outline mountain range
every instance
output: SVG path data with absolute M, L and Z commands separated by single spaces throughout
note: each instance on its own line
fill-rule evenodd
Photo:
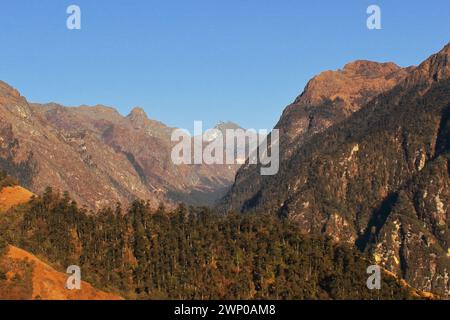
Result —
M 294 102 L 285 109 L 275 128 L 280 130 L 280 171 L 274 176 L 261 176 L 259 165 L 245 163 L 241 165 L 174 165 L 170 158 L 172 129 L 159 122 L 149 119 L 142 109 L 136 108 L 125 118 L 115 110 L 104 106 L 65 107 L 57 104 L 31 104 L 7 83 L 0 82 L 0 167 L 34 193 L 39 194 L 48 186 L 70 193 L 79 204 L 95 209 L 114 206 L 118 201 L 125 205 L 136 199 L 146 200 L 148 206 L 156 208 L 159 203 L 173 204 L 177 202 L 214 206 L 214 210 L 223 214 L 230 214 L 271 216 L 294 223 L 300 233 L 330 239 L 371 257 L 375 263 L 418 290 L 448 296 L 450 272 L 450 79 L 450 44 L 417 66 L 403 68 L 391 63 L 379 63 L 362 60 L 347 64 L 341 70 L 324 72 L 313 78 Z M 231 123 L 220 123 L 216 128 L 221 131 L 239 126 Z M 149 218 L 139 209 L 136 214 L 145 221 Z M 143 242 L 157 241 L 143 234 Z M 144 234 L 141 224 L 135 224 L 138 231 Z
M 449 140 L 450 136 L 450 44 L 416 67 L 401 68 L 391 63 L 377 63 L 366 61 L 358 61 L 348 64 L 341 70 L 324 72 L 310 81 L 301 95 L 284 112 L 276 127 L 280 130 L 280 172 L 274 176 L 260 176 L 258 166 L 246 164 L 239 169 L 233 186 L 218 208 L 223 212 L 229 211 L 270 213 L 296 221 L 303 233 L 327 235 L 339 242 L 346 242 L 370 253 L 379 264 L 394 272 L 414 286 L 423 290 L 448 294 L 450 265 L 449 234 L 450 194 L 449 182 L 450 168 Z
M 162 201 L 168 205 L 183 202 L 198 205 L 207 205 L 222 197 L 233 180 L 238 165 L 174 165 L 171 160 L 171 151 L 174 144 L 171 140 L 171 134 L 174 129 L 154 120 L 150 120 L 142 108 L 134 108 L 128 116 L 123 117 L 115 109 L 101 105 L 92 106 L 66 107 L 55 103 L 45 104 L 30 103 L 15 90 L 4 82 L 0 82 L 0 167 L 19 180 L 23 186 L 36 193 L 43 192 L 47 186 L 70 193 L 79 204 L 95 209 L 114 205 L 118 202 L 126 204 L 136 199 L 146 199 L 156 208 Z M 218 129 L 238 126 L 230 122 L 217 124 Z

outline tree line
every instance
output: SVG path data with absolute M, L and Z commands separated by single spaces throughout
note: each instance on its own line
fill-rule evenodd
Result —
M 61 194 L 48 188 L 42 196 L 33 198 L 27 205 L 17 208 L 0 218 L 0 232 L 7 241 L 44 258 L 62 271 L 70 265 L 77 265 L 81 267 L 83 279 L 101 289 L 119 293 L 129 299 L 345 299 L 370 299 L 409 298 L 409 292 L 394 279 L 387 276 L 383 277 L 382 290 L 369 290 L 366 286 L 367 275 L 366 270 L 371 263 L 368 257 L 344 245 L 337 245 L 329 238 L 301 235 L 295 223 L 269 215 L 218 215 L 207 208 L 188 207 L 181 205 L 174 210 L 167 210 L 163 206 L 153 211 L 145 201 L 135 201 L 126 210 L 119 204 L 114 208 L 107 208 L 94 213 L 78 207 L 67 193 Z

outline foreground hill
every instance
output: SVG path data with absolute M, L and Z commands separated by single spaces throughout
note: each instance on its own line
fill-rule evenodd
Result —
M 0 213 L 6 211 L 15 206 L 29 201 L 33 195 L 31 192 L 19 186 L 14 186 L 10 187 L 6 187 L 0 190 Z
M 29 201 L 33 195 L 31 192 L 22 187 L 18 186 L 18 182 L 6 174 L 6 172 L 0 170 L 0 213 L 5 212 L 11 208 L 15 206 Z
M 286 133 L 281 145 L 282 160 L 279 174 L 272 177 L 260 177 L 258 168 L 246 164 L 238 173 L 231 191 L 223 201 L 222 209 L 243 212 L 267 212 L 295 220 L 304 233 L 329 235 L 336 241 L 349 243 L 372 254 L 377 262 L 420 289 L 448 295 L 450 264 L 449 250 L 450 178 L 450 128 L 450 44 L 417 67 L 400 70 L 394 66 L 359 62 L 336 73 L 327 73 L 312 81 L 294 104 L 286 109 L 278 125 Z M 351 82 L 338 80 L 346 77 L 351 70 L 357 70 L 358 77 L 353 77 Z M 373 78 L 378 78 L 383 85 L 370 88 Z M 322 83 L 318 80 L 324 77 L 330 80 Z
M 9 246 L 6 251 L 3 257 L 0 257 L 0 299 L 6 300 L 13 299 L 28 300 L 32 299 L 45 300 L 118 300 L 122 297 L 95 289 L 89 284 L 83 281 L 80 290 L 67 290 L 65 287 L 68 275 L 57 271 L 33 255 L 25 251 L 13 246 Z
M 423 297 L 420 293 L 406 285 L 388 272 L 382 272 L 381 290 L 369 290 L 366 285 L 367 267 L 373 263 L 368 256 L 348 246 L 334 243 L 330 238 L 301 235 L 295 223 L 280 220 L 270 215 L 219 216 L 203 208 L 187 208 L 182 206 L 170 211 L 161 208 L 155 211 L 143 202 L 135 201 L 128 211 L 118 207 L 113 210 L 103 210 L 94 215 L 88 214 L 68 198 L 48 190 L 43 196 L 32 199 L 30 203 L 10 211 L 8 215 L 0 216 L 0 237 L 11 244 L 18 245 L 39 257 L 43 257 L 59 270 L 64 270 L 69 265 L 75 264 L 81 267 L 83 279 L 99 288 L 105 288 L 130 299 L 375 299 L 410 299 Z M 43 298 L 111 298 L 86 286 L 80 296 L 67 296 L 65 291 L 59 289 L 64 275 L 55 275 L 46 266 L 36 262 L 39 267 L 33 272 L 29 271 L 29 265 L 22 261 L 20 265 L 12 265 L 13 270 L 23 270 L 15 284 L 21 298 L 39 294 Z M 8 257 L 27 257 L 35 262 L 33 256 L 13 248 Z
M 111 300 L 122 299 L 118 295 L 110 294 L 96 289 L 86 282 L 82 282 L 81 290 L 76 290 L 72 291 L 65 289 L 65 284 L 69 275 L 57 271 L 52 267 L 42 261 L 32 254 L 16 247 L 8 245 L 4 238 L 7 237 L 7 233 L 17 230 L 6 229 L 1 231 L 0 238 L 0 300 L 18 299 L 23 300 L 35 299 L 52 300 Z M 29 191 L 15 184 L 14 180 L 0 172 L 0 186 L 5 185 L 12 185 L 4 188 L 0 191 L 0 211 L 3 215 L 2 220 L 15 222 L 14 213 L 14 207 L 18 205 L 26 205 L 34 195 Z

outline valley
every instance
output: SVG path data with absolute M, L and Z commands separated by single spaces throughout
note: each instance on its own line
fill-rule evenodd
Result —
M 448 299 L 450 277 L 450 148 L 450 44 L 415 67 L 402 68 L 392 63 L 379 63 L 363 60 L 352 62 L 335 71 L 326 71 L 310 80 L 302 93 L 283 112 L 272 137 L 279 142 L 279 171 L 272 175 L 261 175 L 262 165 L 248 159 L 242 164 L 206 164 L 174 163 L 171 154 L 177 143 L 170 138 L 174 129 L 148 117 L 143 109 L 135 108 L 125 118 L 112 108 L 101 105 L 68 107 L 53 103 L 41 104 L 30 103 L 9 85 L 0 81 L 0 169 L 5 172 L 0 175 L 0 246 L 4 259 L 2 281 L 12 286 L 8 268 L 20 271 L 12 296 L 71 299 L 56 289 L 53 297 L 39 283 L 60 283 L 61 274 L 50 276 L 73 264 L 81 266 L 89 291 L 85 297 L 96 299 L 113 297 L 131 299 Z M 371 291 L 366 287 L 367 267 L 374 264 L 383 268 L 382 290 Z M 216 128 L 222 137 L 227 128 L 239 128 L 234 123 L 221 123 Z M 185 144 L 196 149 L 196 134 Z M 218 144 L 220 150 L 227 154 L 227 146 Z M 230 154 L 240 154 L 233 146 Z

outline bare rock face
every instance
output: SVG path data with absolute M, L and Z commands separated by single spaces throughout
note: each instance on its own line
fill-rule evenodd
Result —
M 137 198 L 149 201 L 151 205 L 156 206 L 163 202 L 169 205 L 182 201 L 194 204 L 210 204 L 223 195 L 228 186 L 232 183 L 237 167 L 221 165 L 207 166 L 173 165 L 170 157 L 173 144 L 170 140 L 172 129 L 157 121 L 149 119 L 142 109 L 136 108 L 126 117 L 122 117 L 115 109 L 100 105 L 94 106 L 66 107 L 56 104 L 30 104 L 14 89 L 0 81 L 0 167 L 18 179 L 26 187 L 36 193 L 40 193 L 48 186 L 64 191 L 68 191 L 79 203 L 93 209 L 114 205 L 118 202 L 126 204 Z
M 411 75 L 405 80 L 404 87 L 409 88 L 416 86 L 417 84 L 421 84 L 423 87 L 421 93 L 425 92 L 433 82 L 450 78 L 450 63 L 449 59 L 450 53 L 450 43 L 439 52 L 433 55 L 429 58 L 423 62 L 416 68 L 413 69 Z
M 280 161 L 284 162 L 289 160 L 302 145 L 317 134 L 336 124 L 341 122 L 360 109 L 371 100 L 382 93 L 388 91 L 405 79 L 413 68 L 401 68 L 393 63 L 380 63 L 360 60 L 348 64 L 341 70 L 323 72 L 309 81 L 303 92 L 291 105 L 287 106 L 275 128 L 280 130 Z M 245 164 L 238 171 L 235 182 L 230 193 L 222 200 L 219 206 L 220 210 L 225 211 L 230 209 L 244 211 L 253 206 L 253 202 L 257 197 L 263 183 L 259 167 Z M 248 199 L 242 202 L 244 198 Z
M 235 183 L 219 208 L 241 212 L 270 212 L 296 221 L 303 232 L 313 234 L 325 234 L 337 241 L 344 241 L 372 254 L 376 261 L 421 290 L 429 291 L 448 296 L 450 263 L 449 249 L 450 237 L 449 225 L 450 203 L 449 192 L 450 170 L 450 75 L 448 62 L 450 45 L 417 67 L 401 69 L 392 64 L 376 64 L 360 61 L 347 65 L 342 71 L 324 73 L 311 81 L 301 96 L 286 110 L 277 126 L 281 131 L 281 161 L 279 175 L 260 177 L 257 166 L 245 165 L 238 171 Z
M 315 77 L 308 83 L 303 93 L 296 99 L 294 103 L 286 108 L 277 126 L 284 134 L 284 138 L 291 143 L 296 138 L 305 138 L 323 130 L 349 116 L 354 112 L 359 110 L 362 106 L 381 93 L 390 90 L 409 74 L 410 69 L 403 69 L 392 63 L 379 63 L 361 60 L 347 64 L 342 70 L 334 71 L 326 71 Z

